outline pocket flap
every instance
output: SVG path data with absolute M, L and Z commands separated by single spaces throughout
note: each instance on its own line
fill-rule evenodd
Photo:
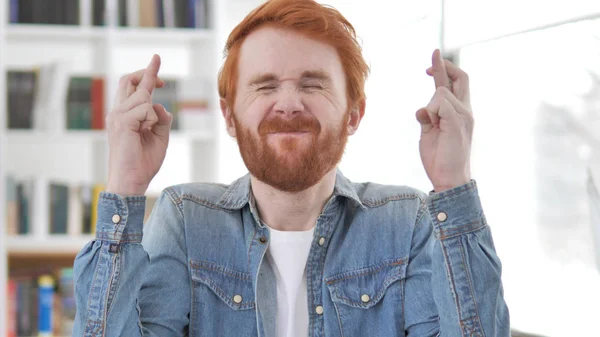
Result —
M 192 280 L 196 282 L 200 282 L 208 287 L 229 306 L 235 310 L 243 310 L 255 308 L 255 300 L 251 274 L 235 270 L 213 263 L 205 261 L 191 261 L 190 265 Z
M 406 259 L 394 259 L 396 260 L 386 261 L 380 264 L 364 268 L 344 272 L 325 278 L 325 281 L 329 289 L 333 301 L 341 303 L 353 307 L 367 309 L 377 304 L 383 297 L 387 288 L 393 283 L 405 277 L 406 267 Z

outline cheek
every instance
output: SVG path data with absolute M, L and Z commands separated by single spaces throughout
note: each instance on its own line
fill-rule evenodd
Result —
M 243 103 L 236 105 L 235 115 L 239 123 L 243 125 L 245 129 L 249 129 L 253 131 L 258 129 L 259 123 L 263 120 L 265 116 L 268 111 L 269 106 L 267 101 L 263 98 L 258 98 L 251 101 L 247 101 Z
M 333 95 L 327 92 L 321 93 L 315 93 L 306 96 L 305 100 L 305 104 L 311 108 L 311 111 L 318 111 L 320 115 L 327 119 L 331 121 L 339 120 L 340 116 L 344 110 L 346 112 L 345 106 Z

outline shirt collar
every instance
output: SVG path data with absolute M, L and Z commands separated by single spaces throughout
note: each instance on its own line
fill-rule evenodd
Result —
M 233 182 L 221 197 L 217 204 L 221 207 L 226 209 L 235 210 L 245 207 L 251 200 L 251 189 L 250 174 L 246 174 Z M 358 207 L 365 208 L 359 197 L 355 188 L 351 181 L 343 175 L 339 168 L 336 171 L 336 179 L 333 194 L 335 196 L 345 197 L 354 202 Z

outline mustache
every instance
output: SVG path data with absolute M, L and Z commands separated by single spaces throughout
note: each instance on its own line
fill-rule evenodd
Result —
M 317 134 L 321 131 L 321 126 L 319 122 L 314 118 L 307 116 L 301 116 L 290 119 L 283 119 L 279 117 L 267 120 L 263 120 L 259 125 L 258 130 L 259 134 L 262 136 L 266 135 L 270 133 L 281 132 L 312 132 Z

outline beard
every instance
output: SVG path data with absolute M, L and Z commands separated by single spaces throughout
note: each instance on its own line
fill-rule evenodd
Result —
M 242 126 L 233 113 L 233 119 L 236 130 L 237 141 L 243 161 L 251 174 L 257 179 L 279 190 L 287 192 L 297 192 L 305 190 L 319 182 L 327 172 L 331 171 L 340 161 L 344 152 L 348 137 L 347 125 L 349 114 L 344 117 L 342 123 L 334 130 L 322 130 L 321 126 L 317 119 L 311 116 L 301 115 L 292 119 L 284 119 L 279 117 L 262 120 L 258 128 L 258 136 L 254 135 L 250 130 Z M 274 132 L 308 132 L 310 136 L 310 143 L 307 147 L 305 136 L 299 137 L 284 137 L 275 139 L 279 144 L 275 146 L 269 143 L 267 138 L 269 134 Z

